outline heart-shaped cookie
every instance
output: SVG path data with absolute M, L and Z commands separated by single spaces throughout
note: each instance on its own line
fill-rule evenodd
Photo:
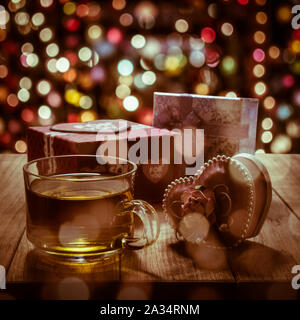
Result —
M 208 161 L 194 176 L 177 179 L 169 185 L 165 192 L 163 203 L 163 208 L 169 222 L 179 236 L 190 242 L 211 244 L 212 234 L 216 235 L 220 240 L 221 246 L 229 247 L 238 245 L 245 239 L 255 236 L 261 229 L 270 205 L 271 197 L 271 184 L 267 169 L 254 157 L 247 154 L 242 154 L 232 157 L 218 156 Z

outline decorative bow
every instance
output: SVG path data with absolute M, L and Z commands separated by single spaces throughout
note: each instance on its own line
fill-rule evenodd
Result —
M 172 206 L 178 214 L 178 215 L 174 213 L 174 210 L 172 210 L 172 214 L 178 219 L 182 219 L 186 215 L 190 213 L 198 213 L 204 215 L 211 225 L 209 226 L 216 225 L 218 230 L 222 232 L 226 232 L 231 224 L 232 220 L 229 215 L 231 211 L 232 203 L 228 187 L 224 184 L 220 184 L 210 188 L 202 185 L 198 185 L 188 186 L 185 190 L 181 195 L 180 201 L 173 201 Z

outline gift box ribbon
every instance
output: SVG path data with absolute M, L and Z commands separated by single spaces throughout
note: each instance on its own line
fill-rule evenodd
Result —
M 248 138 L 249 126 L 248 124 L 238 126 L 236 125 L 227 125 L 221 124 L 223 125 L 213 124 L 201 124 L 200 123 L 199 128 L 204 130 L 204 134 L 207 136 L 211 136 L 229 138 L 245 139 Z

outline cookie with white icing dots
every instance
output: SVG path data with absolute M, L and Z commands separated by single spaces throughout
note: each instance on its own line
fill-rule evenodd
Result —
M 259 232 L 267 215 L 271 203 L 272 191 L 270 178 L 266 168 L 255 156 L 248 154 L 238 154 L 232 157 L 218 156 L 208 161 L 194 176 L 179 178 L 172 182 L 165 191 L 163 202 L 163 208 L 169 222 L 175 231 L 178 238 L 194 244 L 205 244 L 209 246 L 226 248 L 236 246 L 246 239 L 256 236 Z

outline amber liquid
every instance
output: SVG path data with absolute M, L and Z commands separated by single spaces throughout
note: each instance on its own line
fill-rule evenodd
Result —
M 122 243 L 126 237 L 132 234 L 133 213 L 122 209 L 121 201 L 132 200 L 132 195 L 128 182 L 124 179 L 115 178 L 110 180 L 105 180 L 106 176 L 102 176 L 104 180 L 92 180 L 100 176 L 93 174 L 68 174 L 63 176 L 63 180 L 34 180 L 26 191 L 27 205 L 27 237 L 36 247 L 53 254 L 71 257 L 89 257 L 112 254 L 122 248 Z M 87 177 L 92 181 L 86 181 Z

